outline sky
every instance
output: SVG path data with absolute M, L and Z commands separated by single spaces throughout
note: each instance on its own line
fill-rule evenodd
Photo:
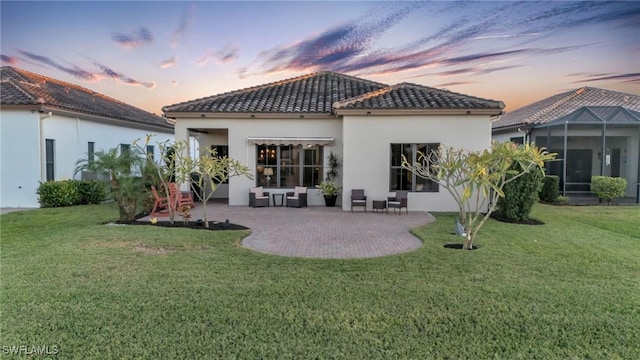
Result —
M 68 2 L 0 1 L 0 58 L 3 66 L 9 65 L 82 86 L 157 114 L 164 106 L 324 70 L 334 71 L 391 85 L 403 82 L 414 83 L 505 102 L 507 112 L 558 93 L 587 86 L 640 94 L 640 2 L 496 1 L 359 2 L 355 1 L 209 1 L 205 2 L 163 1 L 118 2 L 114 1 L 74 1 Z

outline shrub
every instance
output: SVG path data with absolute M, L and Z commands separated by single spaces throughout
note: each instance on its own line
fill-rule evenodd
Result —
M 53 181 L 41 182 L 37 192 L 42 207 L 59 207 L 70 206 L 78 204 L 80 199 L 77 182 L 73 180 L 64 180 L 62 181 Z
M 598 196 L 601 200 L 605 200 L 609 205 L 614 198 L 623 197 L 625 194 L 625 189 L 627 184 L 626 179 L 618 177 L 597 176 L 593 176 L 591 179 L 590 190 Z
M 539 170 L 535 169 L 508 183 L 503 187 L 504 197 L 498 199 L 496 208 L 499 215 L 511 221 L 518 222 L 523 221 L 528 219 L 533 206 L 538 199 L 538 193 L 542 186 L 542 179 L 544 175 Z M 522 171 L 520 165 L 516 163 L 512 166 L 512 170 Z
M 546 202 L 551 203 L 557 201 L 560 194 L 560 184 L 559 177 L 555 175 L 548 175 L 544 177 L 542 187 L 539 196 L 540 200 Z
M 105 182 L 98 180 L 84 180 L 82 181 L 77 181 L 78 188 L 80 197 L 79 204 L 98 204 L 106 199 L 106 191 Z

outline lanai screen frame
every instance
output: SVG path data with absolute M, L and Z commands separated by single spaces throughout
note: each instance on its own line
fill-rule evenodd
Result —
M 562 159 L 563 163 L 563 183 L 562 194 L 566 196 L 567 178 L 567 146 L 569 125 L 576 125 L 583 128 L 599 126 L 601 130 L 601 145 L 600 174 L 604 176 L 606 163 L 605 156 L 607 147 L 606 142 L 607 128 L 611 129 L 622 127 L 636 127 L 640 130 L 640 113 L 628 110 L 620 106 L 612 106 L 610 107 L 597 107 L 600 108 L 609 108 L 610 113 L 606 118 L 602 118 L 589 107 L 582 107 L 567 115 L 545 123 L 535 125 L 531 128 L 531 132 L 542 129 L 547 129 L 546 144 L 548 149 L 551 138 L 551 132 L 553 128 L 559 128 L 563 129 L 563 155 Z M 640 146 L 638 146 L 638 162 L 636 178 L 636 203 L 640 203 Z

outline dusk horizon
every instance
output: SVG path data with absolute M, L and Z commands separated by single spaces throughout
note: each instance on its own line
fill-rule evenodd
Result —
M 410 3 L 352 2 L 26 2 L 1 1 L 1 58 L 3 66 L 12 66 L 84 87 L 159 115 L 163 106 L 273 82 L 320 71 L 332 71 L 391 85 L 407 82 L 505 102 L 507 112 L 561 92 L 588 86 L 640 95 L 640 2 L 414 2 Z M 33 21 L 31 14 L 36 5 L 49 21 Z

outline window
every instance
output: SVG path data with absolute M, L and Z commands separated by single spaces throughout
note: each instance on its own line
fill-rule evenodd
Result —
M 513 143 L 518 145 L 522 145 L 524 142 L 524 137 L 511 137 L 510 140 Z
M 54 154 L 55 146 L 55 140 L 51 139 L 45 139 L 45 145 L 46 175 L 46 180 L 51 181 L 55 180 L 54 168 L 55 152 Z
M 130 145 L 128 144 L 120 144 L 120 152 L 121 154 L 126 152 L 129 151 L 130 147 Z
M 152 145 L 147 145 L 146 148 L 147 157 L 152 161 L 154 161 L 154 146 Z
M 439 192 L 439 187 L 437 183 L 417 176 L 414 173 L 402 168 L 402 156 L 404 155 L 410 163 L 414 163 L 420 160 L 418 153 L 429 155 L 432 151 L 437 150 L 439 143 L 423 143 L 421 144 L 391 144 L 390 151 L 391 160 L 390 163 L 390 191 L 404 190 L 414 192 Z
M 88 163 L 91 164 L 94 162 L 95 156 L 94 158 L 95 152 L 95 143 L 93 142 L 88 142 L 87 157 Z
M 228 145 L 211 145 L 211 149 L 214 150 L 215 150 L 217 158 L 218 157 L 228 157 Z M 228 184 L 229 182 L 229 180 L 228 179 L 221 183 L 224 184 Z
M 316 145 L 256 145 L 256 160 L 257 166 L 256 171 L 257 177 L 256 182 L 257 186 L 262 186 L 274 188 L 292 188 L 296 186 L 301 186 L 312 187 L 320 183 L 323 178 L 323 147 Z

